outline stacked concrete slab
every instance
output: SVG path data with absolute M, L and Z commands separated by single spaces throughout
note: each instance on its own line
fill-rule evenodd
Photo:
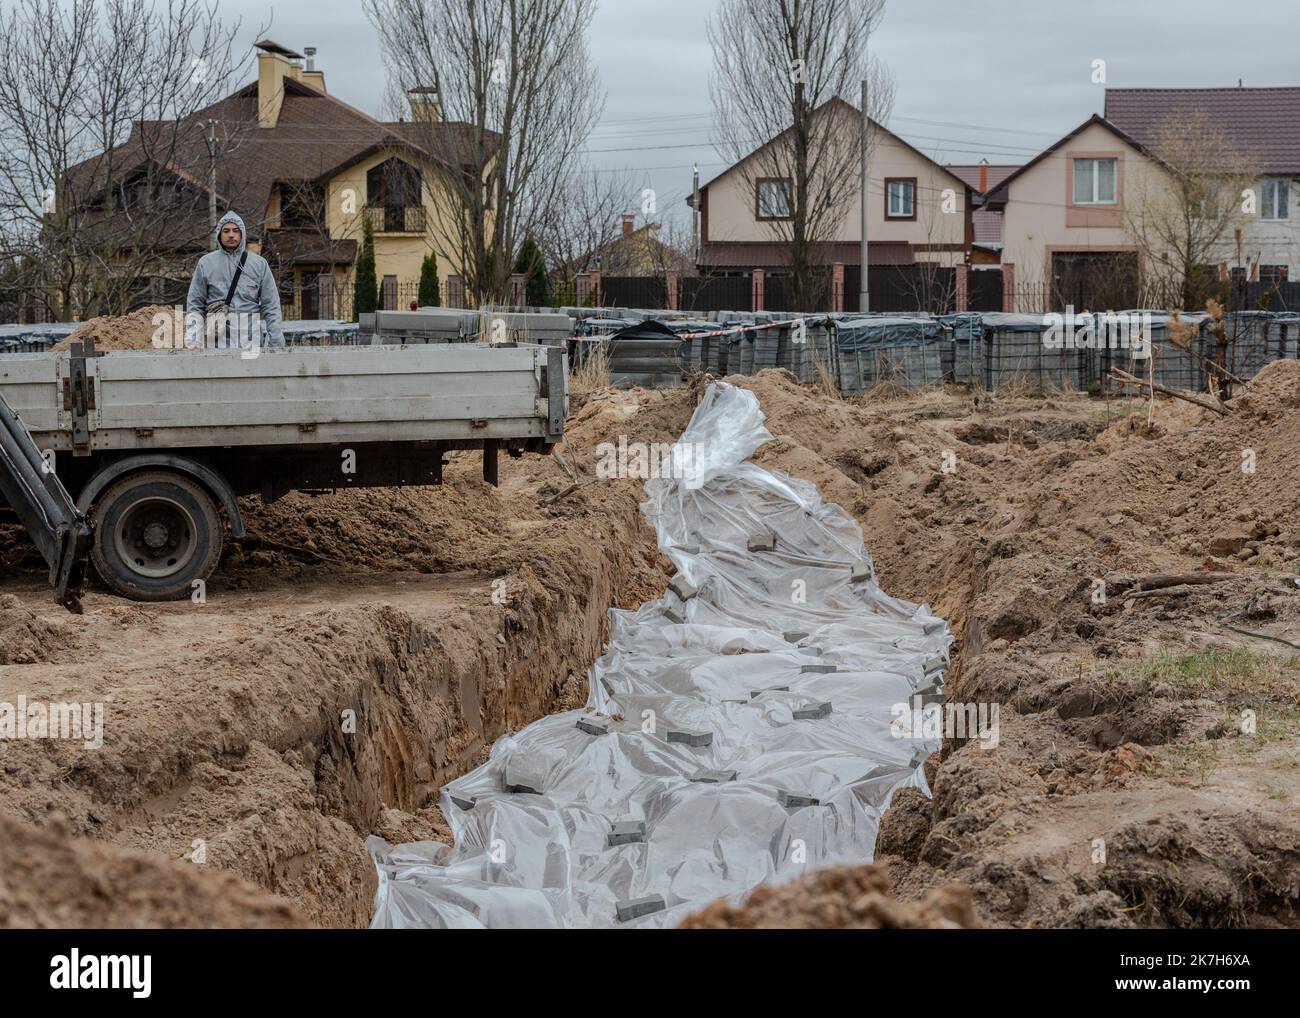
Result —
M 362 342 L 377 345 L 420 345 L 434 343 L 464 342 L 478 330 L 478 312 L 444 308 L 422 308 L 416 311 L 380 311 L 360 315 L 359 331 Z

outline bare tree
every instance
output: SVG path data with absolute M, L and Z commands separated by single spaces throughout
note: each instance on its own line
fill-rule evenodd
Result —
M 389 75 L 390 95 L 404 95 L 417 88 L 436 88 L 439 117 L 421 117 L 411 124 L 414 142 L 443 167 L 438 186 L 429 189 L 438 208 L 434 226 L 443 249 L 456 252 L 470 298 L 487 304 L 506 300 L 514 258 L 525 236 L 539 233 L 565 186 L 571 168 L 604 106 L 587 48 L 587 36 L 596 0 L 365 0 L 366 12 L 380 34 Z
M 711 85 L 717 146 L 731 162 L 740 164 L 744 180 L 755 195 L 756 211 L 787 250 L 795 306 L 811 308 L 824 287 L 823 268 L 815 264 L 816 247 L 834 235 L 859 190 L 861 165 L 860 118 L 854 115 L 862 80 L 867 80 L 871 117 L 882 122 L 892 105 L 893 81 L 887 69 L 868 53 L 867 44 L 883 13 L 884 0 L 722 0 L 707 32 L 715 55 Z
M 597 171 L 584 166 L 576 166 L 570 170 L 558 200 L 552 204 L 538 225 L 537 239 L 552 270 L 552 280 L 558 294 L 575 293 L 574 280 L 577 275 L 590 271 L 603 250 L 620 236 L 620 215 L 639 192 L 634 190 L 629 173 L 614 171 Z
M 192 116 L 226 94 L 245 66 L 232 59 L 232 45 L 240 24 L 221 21 L 215 3 L 195 0 L 18 0 L 0 19 L 0 253 L 18 265 L 24 299 L 58 318 L 122 310 L 145 281 L 172 273 L 173 253 L 188 246 L 207 247 L 206 182 L 193 176 L 190 152 L 206 150 L 201 124 Z M 233 141 L 227 130 L 221 144 Z
M 1199 310 L 1220 291 L 1216 273 L 1208 270 L 1225 255 L 1235 233 L 1250 216 L 1244 207 L 1243 192 L 1256 187 L 1257 170 L 1252 160 L 1238 150 L 1229 133 L 1200 110 L 1167 121 L 1158 131 L 1150 152 L 1159 163 L 1143 174 L 1135 193 L 1126 200 L 1125 225 L 1137 251 L 1143 280 L 1143 304 Z

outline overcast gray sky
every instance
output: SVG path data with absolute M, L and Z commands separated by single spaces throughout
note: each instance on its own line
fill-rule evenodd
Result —
M 974 163 L 984 156 L 992 163 L 1022 163 L 1102 107 L 1104 86 L 1092 83 L 1092 61 L 1105 59 L 1107 84 L 1118 87 L 1205 86 L 1300 84 L 1296 44 L 1300 13 L 1294 0 L 1257 0 L 1237 6 L 1213 0 L 889 0 L 884 21 L 871 46 L 897 76 L 897 97 L 889 128 L 941 162 Z M 725 167 L 710 142 L 709 51 L 704 28 L 717 0 L 601 0 L 590 45 L 607 93 L 604 119 L 588 145 L 593 166 L 633 170 L 637 184 L 657 190 L 661 213 L 682 214 L 694 160 L 705 182 Z M 268 36 L 293 49 L 314 44 L 330 91 L 368 113 L 380 114 L 384 82 L 377 40 L 357 0 L 325 6 L 318 0 L 221 0 L 225 17 L 242 16 L 250 45 L 256 25 L 274 16 Z

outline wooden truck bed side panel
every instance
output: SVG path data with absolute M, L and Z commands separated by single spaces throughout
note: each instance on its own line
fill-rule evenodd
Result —
M 317 444 L 346 442 L 534 438 L 547 434 L 547 403 L 539 383 L 546 350 L 536 347 L 489 347 L 466 344 L 398 347 L 297 348 L 244 358 L 236 351 L 166 351 L 114 352 L 87 361 L 94 382 L 96 406 L 91 413 L 91 448 L 98 450 Z M 0 383 L 43 448 L 70 449 L 70 415 L 61 411 L 62 397 L 54 372 L 67 373 L 68 357 L 35 356 L 5 358 Z
M 54 432 L 67 425 L 63 420 L 60 367 L 62 363 L 66 374 L 66 359 L 59 360 L 45 353 L 8 355 L 0 359 L 0 388 L 9 404 L 20 416 L 24 424 L 33 434 Z

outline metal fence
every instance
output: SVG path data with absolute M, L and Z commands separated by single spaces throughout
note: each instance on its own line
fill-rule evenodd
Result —
M 871 266 L 868 274 L 870 313 L 911 313 L 950 314 L 956 310 L 956 268 L 935 265 Z M 861 277 L 860 266 L 845 266 L 844 314 L 855 314 L 861 311 Z
M 749 310 L 752 305 L 752 279 L 747 273 L 742 275 L 721 276 L 684 277 L 680 280 L 679 305 L 682 311 L 707 312 L 733 310 Z

